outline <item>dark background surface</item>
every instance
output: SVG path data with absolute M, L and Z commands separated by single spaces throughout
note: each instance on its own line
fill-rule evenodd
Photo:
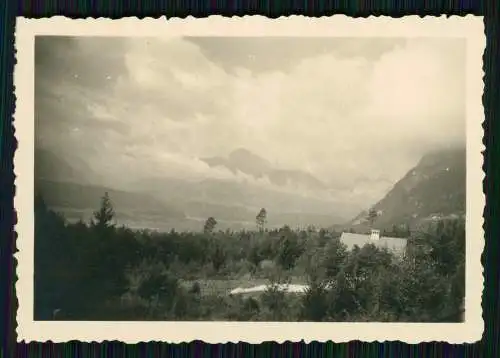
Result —
M 0 3 L 0 119 L 0 171 L 0 319 L 0 357 L 23 356 L 142 356 L 263 356 L 326 356 L 359 357 L 365 356 L 404 357 L 498 357 L 499 329 L 499 289 L 498 242 L 500 224 L 499 215 L 500 166 L 494 164 L 499 162 L 500 141 L 494 139 L 499 132 L 498 106 L 499 100 L 498 37 L 499 4 L 496 0 L 484 1 L 418 1 L 282 1 L 278 2 L 260 1 L 119 1 L 23 1 L 5 0 Z M 373 15 L 387 15 L 395 17 L 406 15 L 484 15 L 487 44 L 484 57 L 485 83 L 484 103 L 486 118 L 484 126 L 486 131 L 483 141 L 486 146 L 484 169 L 487 175 L 483 187 L 488 199 L 485 214 L 486 244 L 483 259 L 485 281 L 485 290 L 483 294 L 483 314 L 485 329 L 482 341 L 472 345 L 453 345 L 438 342 L 409 345 L 399 342 L 370 343 L 354 342 L 343 344 L 336 344 L 332 342 L 306 344 L 301 342 L 278 344 L 271 341 L 260 345 L 239 344 L 212 345 L 196 342 L 174 345 L 153 342 L 127 346 L 119 342 L 54 344 L 50 343 L 16 343 L 15 320 L 17 303 L 14 290 L 15 274 L 15 263 L 13 257 L 15 245 L 13 198 L 14 194 L 13 156 L 16 145 L 12 123 L 15 97 L 13 92 L 14 42 L 15 16 L 23 16 L 35 18 L 59 15 L 82 18 L 87 17 L 106 17 L 117 18 L 129 16 L 146 17 L 183 17 L 187 16 L 204 17 L 213 13 L 226 16 L 259 14 L 274 18 L 288 15 L 329 16 L 333 14 L 344 14 L 357 17 Z

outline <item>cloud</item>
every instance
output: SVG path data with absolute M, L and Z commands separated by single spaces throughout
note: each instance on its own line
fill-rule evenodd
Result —
M 242 67 L 249 69 L 253 72 L 259 74 L 264 72 L 283 71 L 289 71 L 301 60 L 305 57 L 314 57 L 327 53 L 333 54 L 338 58 L 362 57 L 366 59 L 375 60 L 382 54 L 390 50 L 399 44 L 406 41 L 401 38 L 397 39 L 393 38 L 341 38 L 281 37 L 249 37 L 236 39 L 229 37 L 197 37 L 185 38 L 189 42 L 194 43 L 209 60 L 215 62 L 229 73 L 235 73 Z
M 222 177 L 239 181 L 245 176 L 210 168 L 197 158 L 218 155 L 225 156 L 234 149 L 244 147 L 281 167 L 308 171 L 337 189 L 357 194 L 368 202 L 376 199 L 418 161 L 425 151 L 443 146 L 463 143 L 465 135 L 464 102 L 464 43 L 459 40 L 404 39 L 362 40 L 314 39 L 312 45 L 303 40 L 298 41 L 278 39 L 182 39 L 136 38 L 124 39 L 58 38 L 37 40 L 36 94 L 38 143 L 71 156 L 82 157 L 112 181 L 144 177 L 161 174 L 188 177 Z

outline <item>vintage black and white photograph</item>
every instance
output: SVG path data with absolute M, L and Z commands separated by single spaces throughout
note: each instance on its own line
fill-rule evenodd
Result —
M 467 233 L 469 212 L 467 182 L 469 176 L 467 117 L 467 41 L 464 37 L 393 36 L 247 36 L 158 35 L 130 36 L 113 33 L 105 36 L 71 35 L 39 35 L 34 38 L 33 222 L 33 321 L 147 321 L 464 323 L 465 319 L 467 242 L 483 240 Z

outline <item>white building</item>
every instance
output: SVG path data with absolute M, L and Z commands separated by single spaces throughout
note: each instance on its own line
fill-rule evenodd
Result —
M 367 244 L 372 244 L 380 248 L 386 248 L 393 252 L 401 254 L 405 252 L 407 240 L 402 238 L 397 238 L 380 236 L 380 230 L 372 229 L 370 234 L 358 234 L 346 232 L 343 232 L 340 238 L 340 241 L 347 246 L 348 250 L 352 250 L 356 245 L 360 248 Z

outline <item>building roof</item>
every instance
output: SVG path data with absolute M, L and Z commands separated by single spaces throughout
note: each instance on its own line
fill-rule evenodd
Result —
M 385 237 L 381 236 L 378 240 L 372 240 L 369 235 L 358 234 L 352 233 L 343 232 L 340 238 L 340 241 L 347 246 L 348 250 L 352 250 L 356 244 L 360 248 L 367 244 L 372 244 L 380 248 L 384 247 L 399 252 L 403 251 L 406 247 L 407 240 L 401 238 Z

